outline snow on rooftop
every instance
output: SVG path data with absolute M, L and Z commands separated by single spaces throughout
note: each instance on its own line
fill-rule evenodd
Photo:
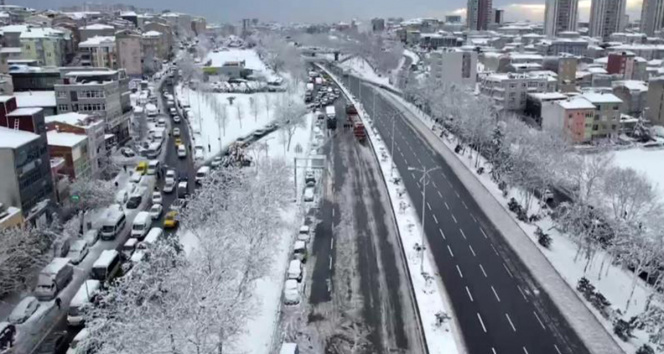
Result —
M 163 34 L 157 31 L 149 31 L 142 34 L 144 35 L 142 36 L 147 37 L 158 37 L 162 35 Z
M 58 36 L 64 34 L 62 31 L 51 28 L 45 27 L 43 28 L 29 28 L 22 32 L 19 39 L 32 39 L 45 38 L 49 37 Z
M 567 100 L 563 100 L 558 102 L 559 105 L 566 109 L 595 109 L 595 105 L 594 105 L 583 97 L 575 97 Z
M 17 105 L 19 108 L 40 107 L 56 107 L 55 91 L 30 91 L 28 92 L 15 92 L 14 95 L 17 101 Z
M 110 75 L 115 74 L 118 72 L 115 70 L 93 70 L 89 71 L 73 71 L 66 74 L 65 76 L 69 76 L 73 77 L 80 76 L 93 76 Z
M 102 251 L 98 259 L 94 262 L 93 267 L 94 268 L 100 267 L 104 268 L 108 267 L 113 260 L 114 258 L 118 256 L 118 252 L 115 250 L 106 250 Z
M 22 51 L 23 50 L 19 47 L 2 47 L 4 48 L 0 48 L 0 53 L 5 53 L 12 54 L 21 53 Z
M 42 108 L 38 107 L 27 107 L 23 108 L 19 108 L 7 114 L 8 117 L 17 116 L 31 116 L 38 113 L 43 110 Z
M 86 126 L 85 122 L 89 115 L 84 114 L 76 112 L 70 112 L 61 114 L 45 117 L 45 123 L 58 122 L 78 126 Z
M 114 29 L 114 27 L 110 25 L 102 24 L 90 24 L 92 25 L 85 26 L 80 29 L 89 30 L 99 30 L 110 29 Z
M 602 103 L 622 103 L 622 100 L 613 94 L 611 93 L 586 92 L 580 96 L 595 104 Z
M 612 83 L 613 87 L 618 87 L 623 86 L 630 90 L 630 91 L 634 91 L 647 92 L 648 90 L 648 86 L 644 81 L 634 80 L 620 80 Z
M 66 133 L 54 131 L 49 131 L 47 134 L 48 145 L 69 147 L 72 148 L 76 146 L 86 140 L 87 140 L 87 136 L 70 133 Z
M 7 95 L 3 95 L 1 96 L 0 97 L 0 102 L 5 103 L 10 100 L 10 99 L 14 97 L 14 96 Z
M 3 127 L 0 127 L 0 148 L 10 148 L 14 149 L 39 138 L 39 135 L 29 132 L 20 130 L 16 130 Z
M 115 45 L 115 37 L 113 36 L 95 36 L 90 38 L 85 41 L 79 43 L 79 48 L 92 47 L 98 46 L 102 44 L 113 45 Z

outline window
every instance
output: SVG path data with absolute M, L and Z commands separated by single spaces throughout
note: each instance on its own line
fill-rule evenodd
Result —
M 56 91 L 57 97 L 58 98 L 67 98 L 68 96 L 68 92 L 66 91 Z
M 104 91 L 100 90 L 86 90 L 82 91 L 77 91 L 77 95 L 78 99 L 95 98 L 101 98 L 105 97 L 104 95 Z
M 596 123 L 594 126 L 593 124 L 593 131 L 597 131 L 599 127 Z
M 58 111 L 58 113 L 63 112 L 68 112 L 69 110 L 69 105 L 67 104 L 59 104 L 57 109 Z

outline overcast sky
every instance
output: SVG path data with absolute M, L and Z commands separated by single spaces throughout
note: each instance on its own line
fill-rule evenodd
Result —
M 125 0 L 123 1 L 141 7 L 152 7 L 156 9 L 167 9 L 205 16 L 210 21 L 233 22 L 246 17 L 257 17 L 262 21 L 301 22 L 328 22 L 346 20 L 353 18 L 366 19 L 374 17 L 384 17 L 397 16 L 406 18 L 419 17 L 441 17 L 447 14 L 465 14 L 466 0 L 215 0 Z M 520 20 L 543 21 L 544 0 L 494 0 L 494 7 L 505 9 L 506 20 Z M 9 3 L 33 7 L 40 9 L 53 8 L 83 3 L 76 0 L 16 0 Z M 627 12 L 632 20 L 640 17 L 641 0 L 627 0 L 628 6 Z M 590 0 L 580 0 L 580 20 L 587 20 L 590 6 Z M 101 0 L 96 2 L 118 3 L 124 0 Z

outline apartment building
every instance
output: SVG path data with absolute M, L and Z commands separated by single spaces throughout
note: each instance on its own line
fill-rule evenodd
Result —
M 545 130 L 566 135 L 573 143 L 583 143 L 593 140 L 593 128 L 595 112 L 596 108 L 594 104 L 582 97 L 573 97 L 565 100 L 561 100 L 544 103 L 542 107 L 542 128 Z
M 41 139 L 39 134 L 0 126 L 0 163 L 3 167 L 0 171 L 0 202 L 5 206 L 12 206 L 22 209 L 24 215 L 28 214 L 41 200 L 53 198 L 53 181 L 51 176 L 49 155 L 45 139 Z
M 85 41 L 91 38 L 96 37 L 110 37 L 114 36 L 115 32 L 115 27 L 110 25 L 102 24 L 93 24 L 84 26 L 79 29 L 80 37 L 80 41 Z
M 493 13 L 492 8 L 492 0 L 467 0 L 467 28 L 471 31 L 484 31 L 488 30 L 491 22 Z
M 611 93 L 604 93 L 588 92 L 581 95 L 580 97 L 584 98 L 595 106 L 595 112 L 591 127 L 593 139 L 598 138 L 605 138 L 614 137 L 618 134 L 620 122 L 622 100 L 613 94 Z
M 87 136 L 67 132 L 49 131 L 47 135 L 49 154 L 51 158 L 62 158 L 64 161 L 64 165 L 61 170 L 62 173 L 68 176 L 70 180 L 74 180 L 91 176 L 91 165 L 89 160 L 88 143 Z
M 480 80 L 480 93 L 492 99 L 496 105 L 498 109 L 513 110 L 522 110 L 526 107 L 527 93 L 544 92 L 552 92 L 556 91 L 557 79 L 553 73 L 547 72 L 530 72 L 521 74 L 507 73 L 496 73 L 490 74 Z
M 103 67 L 113 69 L 117 68 L 117 59 L 115 37 L 113 36 L 108 37 L 100 36 L 95 36 L 79 43 L 80 63 L 82 66 Z
M 196 17 L 191 19 L 191 28 L 193 32 L 197 37 L 206 33 L 206 19 L 202 17 Z
M 473 51 L 468 52 L 466 51 L 446 49 L 431 52 L 426 55 L 426 60 L 430 70 L 430 74 L 447 82 L 466 85 L 474 85 L 477 80 L 477 53 Z
M 87 69 L 81 68 L 69 68 L 61 70 L 61 81 L 55 85 L 56 99 L 59 113 L 76 112 L 96 115 L 104 120 L 107 132 L 114 135 L 116 140 L 121 144 L 129 139 L 129 122 L 131 114 L 130 93 L 128 86 L 129 78 L 123 69 L 111 70 L 104 68 L 91 68 Z
M 546 0 L 545 5 L 544 34 L 550 37 L 556 37 L 560 32 L 571 31 L 576 31 L 578 22 L 577 18 L 578 14 L 578 0 Z
M 116 33 L 116 50 L 118 67 L 126 69 L 126 74 L 132 77 L 142 77 L 143 71 L 141 36 L 138 32 L 131 30 L 124 30 Z
M 159 22 L 148 22 L 142 27 L 146 31 L 154 31 L 158 32 L 162 34 L 162 47 L 163 49 L 162 58 L 167 59 L 173 51 L 174 43 L 173 34 L 171 26 L 167 24 Z
M 27 26 L 26 30 L 21 33 L 19 38 L 21 46 L 22 58 L 36 60 L 40 66 L 63 66 L 65 62 L 67 39 L 64 32 L 50 28 L 38 28 Z
M 626 5 L 626 0 L 593 0 L 591 4 L 591 8 L 589 34 L 592 37 L 600 38 L 605 41 L 608 40 L 611 34 L 617 32 L 622 32 L 626 24 L 624 20 Z
M 644 32 L 647 36 L 652 36 L 664 26 L 664 0 L 644 0 L 642 5 L 641 20 L 641 32 Z
M 647 61 L 643 58 L 637 56 L 633 53 L 627 52 L 622 52 L 618 53 L 610 53 L 608 56 L 606 69 L 608 74 L 621 76 L 622 79 L 627 80 L 646 80 L 648 76 L 647 71 Z
M 385 20 L 381 18 L 375 18 L 371 20 L 372 28 L 372 32 L 383 32 L 385 29 Z
M 90 171 L 91 174 L 96 176 L 102 170 L 102 158 L 107 152 L 105 138 L 105 126 L 104 121 L 97 116 L 90 114 L 85 114 L 73 112 L 45 117 L 47 131 L 52 131 L 75 134 L 87 137 L 87 148 Z
M 624 102 L 621 106 L 621 113 L 628 114 L 634 116 L 640 116 L 647 104 L 648 86 L 644 81 L 630 80 L 621 80 L 612 82 L 612 90 L 614 95 L 621 99 Z
M 645 118 L 655 125 L 664 126 L 664 77 L 659 77 L 651 78 L 648 83 L 647 102 L 647 107 L 645 110 Z

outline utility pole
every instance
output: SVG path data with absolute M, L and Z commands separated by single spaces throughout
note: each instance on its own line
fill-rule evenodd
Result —
M 440 169 L 440 167 L 436 167 L 428 169 L 424 166 L 421 168 L 408 167 L 408 171 L 417 171 L 423 174 L 421 179 L 419 180 L 422 185 L 422 198 L 421 221 L 421 228 L 422 226 L 421 235 L 421 246 L 420 244 L 421 252 L 421 258 L 420 271 L 422 275 L 424 273 L 423 268 L 423 264 L 425 248 L 424 246 L 425 242 L 425 218 L 426 196 L 426 186 L 430 180 L 430 172 L 435 170 Z
M 391 143 L 391 156 L 392 160 L 391 165 L 391 176 L 393 176 L 394 167 L 395 163 L 394 162 L 394 154 L 395 134 L 395 124 L 396 114 L 392 114 L 392 124 Z

